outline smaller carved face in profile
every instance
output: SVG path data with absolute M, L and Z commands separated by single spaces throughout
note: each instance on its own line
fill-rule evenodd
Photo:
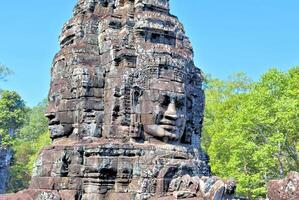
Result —
M 57 137 L 62 136 L 62 135 L 64 132 L 63 127 L 60 123 L 60 120 L 56 117 L 56 113 L 48 111 L 45 115 L 48 119 L 48 123 L 51 137 L 52 139 Z
M 71 122 L 63 122 L 69 120 L 70 121 L 72 118 L 67 115 L 66 113 L 62 113 L 47 111 L 47 113 L 45 115 L 48 119 L 49 128 L 51 137 L 53 139 L 61 137 L 70 135 L 72 132 L 73 128 Z
M 48 123 L 50 132 L 50 135 L 52 139 L 68 136 L 72 133 L 73 127 L 73 113 L 69 111 L 64 111 L 66 110 L 62 108 L 64 104 L 61 103 L 61 99 L 60 96 L 51 90 L 50 92 L 47 110 L 45 114 L 45 115 L 48 119 Z
M 50 132 L 50 137 L 53 139 L 57 137 L 62 136 L 64 132 L 63 127 L 61 124 L 59 117 L 57 114 L 57 105 L 59 105 L 59 101 L 57 97 L 58 95 L 51 91 L 50 90 L 49 101 L 48 106 L 45 115 L 48 119 L 48 123 Z
M 141 111 L 141 115 L 146 117 L 141 117 L 141 122 L 143 125 L 145 133 L 161 140 L 180 140 L 184 134 L 186 123 L 186 96 L 183 92 L 184 88 L 183 84 L 178 84 L 176 81 L 174 85 L 170 82 L 167 82 L 168 86 L 165 90 L 158 90 L 163 88 L 163 86 L 158 86 L 159 82 L 152 84 L 150 89 L 144 92 L 148 94 L 142 96 L 141 103 L 141 108 L 143 108 Z

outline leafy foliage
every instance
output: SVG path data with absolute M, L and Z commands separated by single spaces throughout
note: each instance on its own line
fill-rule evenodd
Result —
M 1 144 L 4 145 L 9 145 L 12 141 L 14 137 L 25 122 L 26 120 L 26 114 L 28 110 L 25 105 L 24 101 L 21 98 L 16 92 L 12 91 L 2 91 L 0 97 L 0 134 Z
M 217 175 L 223 177 L 233 176 L 238 182 L 238 193 L 250 199 L 256 199 L 260 197 L 265 197 L 266 191 L 266 183 L 271 179 L 285 176 L 287 172 L 299 169 L 298 155 L 299 127 L 299 67 L 295 67 L 287 72 L 283 72 L 273 69 L 264 74 L 260 80 L 253 84 L 244 74 L 236 75 L 228 81 L 224 81 L 208 78 L 207 80 L 206 99 L 207 103 L 205 117 L 203 144 L 210 157 L 212 170 Z
M 0 146 L 7 146 L 7 148 L 12 148 L 14 152 L 13 158 L 13 162 L 10 169 L 10 181 L 8 187 L 8 191 L 15 192 L 28 187 L 29 182 L 31 177 L 31 173 L 39 152 L 42 148 L 50 143 L 50 139 L 48 131 L 48 125 L 47 120 L 44 116 L 44 114 L 47 103 L 46 101 L 31 109 L 27 108 L 20 95 L 13 91 L 0 90 Z M 0 81 L 4 81 L 7 76 L 13 72 L 6 67 L 0 64 Z
M 45 146 L 50 144 L 50 139 L 48 129 L 47 120 L 44 116 L 46 105 L 47 105 L 45 100 L 44 102 L 33 108 L 28 112 L 28 120 L 21 129 L 19 134 L 17 136 L 12 147 L 14 151 L 14 160 L 10 170 L 11 177 L 9 185 L 9 191 L 15 192 L 28 187 L 32 172 L 34 164 L 41 149 Z

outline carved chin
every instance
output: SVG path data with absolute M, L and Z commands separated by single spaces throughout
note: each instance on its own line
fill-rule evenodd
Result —
M 146 133 L 152 136 L 160 138 L 167 137 L 167 138 L 172 140 L 176 140 L 180 139 L 180 136 L 174 133 L 169 131 L 172 127 L 167 127 L 160 125 L 145 125 L 144 128 L 145 133 Z
M 51 135 L 52 140 L 53 139 L 66 136 L 70 135 L 72 133 L 73 129 L 72 125 L 68 124 L 69 125 L 64 125 L 58 124 L 60 125 L 50 125 L 49 127 Z
M 64 136 L 64 129 L 62 125 L 53 125 L 49 126 L 49 128 L 51 133 L 51 137 L 52 139 Z

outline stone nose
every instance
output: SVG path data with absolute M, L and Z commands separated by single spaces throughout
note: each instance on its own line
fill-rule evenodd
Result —
M 47 112 L 46 114 L 45 112 L 45 117 L 48 118 L 48 125 L 53 125 L 61 123 L 60 122 L 58 118 L 57 120 L 57 117 L 55 113 L 53 112 Z
M 56 119 L 55 118 L 56 116 L 54 112 L 49 112 L 48 110 L 45 114 L 45 117 L 49 119 L 50 120 Z
M 169 104 L 167 109 L 165 113 L 164 112 L 164 117 L 167 119 L 175 120 L 178 119 L 177 111 L 176 106 L 174 101 L 170 101 L 172 102 Z

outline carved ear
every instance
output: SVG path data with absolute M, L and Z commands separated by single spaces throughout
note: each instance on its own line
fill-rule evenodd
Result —
M 133 86 L 132 93 L 132 105 L 135 106 L 139 103 L 139 99 L 142 95 L 143 94 L 143 90 L 138 86 Z

